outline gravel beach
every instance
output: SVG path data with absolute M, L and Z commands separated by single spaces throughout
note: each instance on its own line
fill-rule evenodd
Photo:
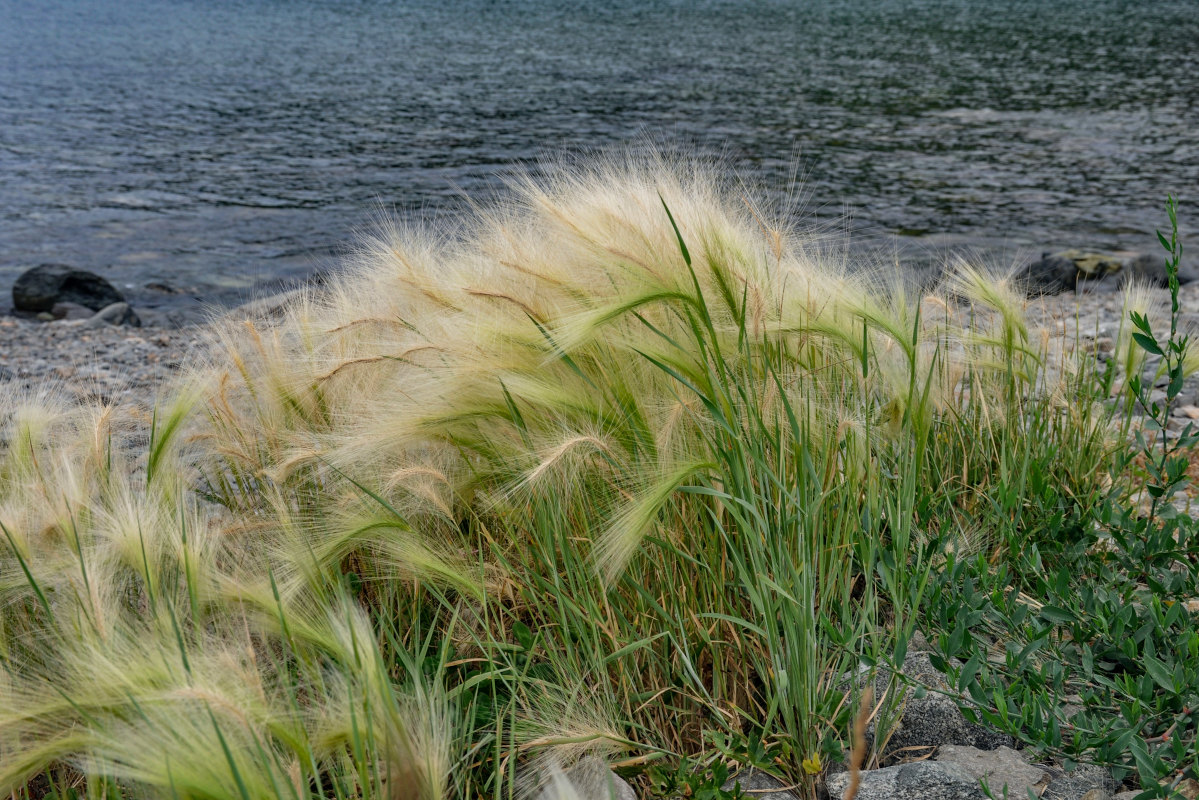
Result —
M 209 325 L 195 324 L 177 328 L 148 325 L 143 327 L 111 326 L 90 327 L 77 320 L 46 322 L 11 316 L 0 317 L 0 384 L 8 384 L 8 388 L 38 388 L 51 383 L 79 401 L 99 400 L 147 406 L 153 402 L 156 392 L 185 366 L 210 351 Z M 1065 293 L 1029 301 L 1029 322 L 1063 338 L 1068 345 L 1076 341 L 1104 353 L 1120 324 L 1121 293 L 1105 285 L 1094 291 Z M 1199 328 L 1199 282 L 1182 287 L 1181 298 L 1184 328 Z M 227 313 L 248 316 L 269 316 L 281 306 L 278 297 Z M 1154 301 L 1168 308 L 1169 294 L 1165 289 L 1151 291 Z M 1183 397 L 1183 402 L 1199 402 L 1199 398 Z
M 208 351 L 207 327 L 198 325 L 175 329 L 147 327 L 107 326 L 86 329 L 80 321 L 39 322 L 13 317 L 1 317 L 0 322 L 0 385 L 9 384 L 6 388 L 33 389 L 49 386 L 62 390 L 68 397 L 83 402 L 97 401 L 146 407 L 152 404 L 157 391 L 188 362 Z

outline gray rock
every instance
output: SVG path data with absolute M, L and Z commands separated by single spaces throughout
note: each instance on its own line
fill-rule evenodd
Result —
M 95 314 L 94 310 L 80 304 L 72 302 L 59 302 L 54 305 L 50 312 L 57 320 L 84 320 L 89 319 Z
M 299 288 L 286 291 L 245 303 L 229 311 L 226 316 L 233 320 L 255 320 L 272 321 L 282 319 L 290 308 L 305 296 L 307 289 Z
M 1077 280 L 1081 283 L 1096 282 L 1110 275 L 1118 274 L 1125 268 L 1125 261 L 1118 254 L 1077 249 L 1069 249 L 1061 252 L 1054 253 L 1052 257 L 1066 258 L 1074 262 L 1077 272 Z
M 13 380 L 17 377 L 15 372 L 7 367 L 0 365 L 0 382 Z
M 99 311 L 93 316 L 82 324 L 84 328 L 95 328 L 110 325 L 116 326 L 125 325 L 135 327 L 141 327 L 141 321 L 129 305 L 124 302 L 118 302 L 105 307 Z
M 986 796 L 982 790 L 978 780 L 958 764 L 923 761 L 862 772 L 860 785 L 856 796 L 857 800 L 984 800 Z M 836 800 L 844 800 L 851 778 L 850 772 L 828 777 L 826 784 L 830 796 Z
M 731 791 L 739 785 L 744 794 L 756 800 L 800 800 L 800 795 L 795 790 L 769 774 L 751 768 L 742 771 L 728 779 L 721 788 L 725 791 Z
M 611 770 L 604 761 L 597 758 L 586 758 L 558 774 L 570 785 L 570 791 L 577 800 L 637 800 L 636 794 L 629 784 Z M 541 795 L 542 800 L 568 800 L 551 784 L 545 788 Z
M 1109 770 L 1099 766 L 1083 764 L 1078 766 L 1073 772 L 1063 774 L 1051 781 L 1046 787 L 1041 800 L 1081 800 L 1089 794 L 1095 792 L 1088 800 L 1108 800 L 1116 791 L 1118 787 Z
M 1015 743 L 1012 737 L 967 721 L 955 701 L 941 692 L 948 689 L 944 675 L 932 665 L 929 655 L 924 652 L 909 652 L 904 661 L 903 672 L 906 679 L 930 689 L 923 698 L 917 698 L 909 689 L 898 722 L 886 744 L 884 755 L 905 749 L 949 745 L 968 746 L 990 751 L 1002 746 L 1012 747 Z M 881 675 L 876 682 L 875 693 L 878 698 L 886 689 L 889 676 Z
M 938 749 L 935 760 L 940 763 L 953 763 L 959 765 L 976 779 L 986 781 L 988 787 L 996 797 L 1002 797 L 1006 793 L 1011 798 L 1027 799 L 1030 788 L 1037 797 L 1053 777 L 1046 769 L 1028 763 L 1027 759 L 1019 752 L 1007 747 L 1001 747 L 988 751 L 975 748 L 952 745 L 944 745 Z
M 214 318 L 214 313 L 197 304 L 179 307 L 141 308 L 136 311 L 142 322 L 142 327 L 149 327 L 175 330 L 191 326 L 204 324 Z
M 607 774 L 607 780 L 600 790 L 600 792 L 597 796 L 597 800 L 638 800 L 637 795 L 629 784 L 623 778 L 610 771 Z
M 28 270 L 18 277 L 13 285 L 12 292 L 14 307 L 18 310 L 32 312 L 49 312 L 56 303 L 71 302 L 96 310 L 124 300 L 124 296 L 104 278 L 88 271 L 74 268 L 68 265 L 51 263 L 39 265 Z
M 1154 254 L 1141 254 L 1128 261 L 1123 270 L 1121 283 L 1138 280 L 1149 285 L 1163 288 L 1168 286 L 1165 250 L 1160 255 Z M 1194 272 L 1180 264 L 1179 277 L 1180 286 L 1197 280 Z
M 1019 268 L 1014 275 L 1015 283 L 1029 296 L 1051 295 L 1075 289 L 1079 270 L 1074 261 L 1066 257 L 1045 253 L 1042 258 Z

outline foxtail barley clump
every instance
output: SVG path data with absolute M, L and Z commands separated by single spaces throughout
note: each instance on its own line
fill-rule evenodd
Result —
M 14 789 L 39 773 L 133 787 L 159 797 L 361 797 L 570 796 L 588 765 L 621 761 L 633 769 L 703 753 L 712 734 L 768 741 L 777 765 L 813 793 L 820 765 L 839 757 L 855 704 L 846 698 L 843 675 L 904 646 L 942 527 L 969 528 L 968 510 L 988 503 L 997 467 L 1029 453 L 1028 415 L 1073 384 L 1072 361 L 1047 385 L 1045 344 L 1024 317 L 1023 302 L 1003 279 L 960 263 L 949 272 L 944 291 L 916 295 L 901 277 L 829 262 L 821 245 L 769 219 L 698 165 L 631 157 L 515 183 L 511 197 L 450 234 L 384 226 L 328 286 L 297 301 L 280 321 L 216 325 L 221 354 L 193 371 L 187 392 L 153 419 L 145 452 L 114 446 L 112 412 L 28 402 L 4 419 L 1 582 L 0 788 Z M 1109 446 L 1090 412 L 1069 419 L 1045 412 L 1053 442 L 1093 467 Z M 1063 492 L 1086 495 L 1084 468 Z

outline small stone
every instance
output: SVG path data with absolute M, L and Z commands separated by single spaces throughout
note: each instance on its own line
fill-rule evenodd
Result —
M 1183 405 L 1173 409 L 1172 414 L 1177 417 L 1185 417 L 1194 420 L 1199 420 L 1199 406 L 1191 405 Z
M 46 322 L 51 322 L 57 319 L 52 313 L 47 311 L 42 311 L 44 312 L 40 312 L 35 316 L 38 320 Z
M 574 796 L 581 800 L 638 800 L 630 785 L 615 773 L 600 759 L 587 758 L 560 774 L 569 784 Z M 563 795 L 548 786 L 541 796 L 542 800 L 556 800 Z
M 107 325 L 125 325 L 140 327 L 141 322 L 128 303 L 120 302 L 107 306 L 99 311 L 90 319 L 82 324 L 88 328 L 98 328 Z
M 83 320 L 88 319 L 96 313 L 91 309 L 81 304 L 72 302 L 59 302 L 54 305 L 50 312 L 56 319 L 63 320 Z

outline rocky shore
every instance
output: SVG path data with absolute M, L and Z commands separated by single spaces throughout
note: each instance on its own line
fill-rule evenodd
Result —
M 187 363 L 208 351 L 210 321 L 224 315 L 269 318 L 285 305 L 291 293 L 275 294 L 229 311 L 206 309 L 200 304 L 177 308 L 131 308 L 104 283 L 89 284 L 91 274 L 48 263 L 29 271 L 14 287 L 14 313 L 0 316 L 0 383 L 8 388 L 57 386 L 77 400 L 95 399 L 149 405 L 158 389 Z M 1150 285 L 1162 286 L 1161 258 L 1135 255 L 1124 260 L 1105 254 L 1070 249 L 1027 264 L 1016 276 L 1029 289 L 1029 320 L 1061 339 L 1067 349 L 1083 345 L 1102 357 L 1112 349 L 1120 320 L 1123 280 L 1130 275 Z M 1181 293 L 1183 328 L 1199 330 L 1199 281 L 1184 284 Z M 1151 302 L 1168 308 L 1168 292 L 1160 288 L 1150 291 Z M 1183 405 L 1199 407 L 1199 386 L 1182 397 Z
M 0 314 L 0 390 L 53 390 L 77 402 L 95 401 L 148 408 L 179 371 L 203 358 L 211 349 L 212 322 L 232 316 L 265 319 L 277 313 L 293 294 L 285 291 L 228 310 L 193 299 L 157 307 L 132 307 L 114 287 L 99 276 L 57 264 L 43 264 L 26 272 L 13 287 L 13 310 Z
M 156 393 L 183 365 L 207 349 L 206 327 L 193 324 L 182 328 L 136 327 L 108 325 L 86 328 L 84 321 L 70 320 L 47 322 L 10 317 L 0 318 L 0 386 L 34 389 L 51 386 L 75 400 L 146 406 L 151 404 Z

